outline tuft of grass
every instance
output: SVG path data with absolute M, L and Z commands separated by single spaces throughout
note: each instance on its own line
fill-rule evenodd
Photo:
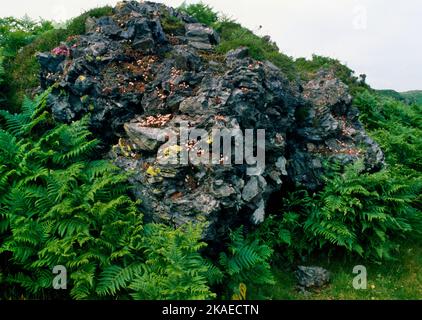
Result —
M 179 36 L 184 35 L 185 31 L 184 23 L 178 18 L 170 15 L 169 14 L 165 14 L 161 17 L 161 21 L 162 27 L 165 33 L 171 35 Z
M 198 20 L 198 22 L 202 23 L 209 26 L 213 26 L 218 20 L 218 15 L 213 9 L 213 8 L 201 2 L 197 4 L 186 5 L 185 1 L 178 9 L 178 10 L 187 14 L 193 17 Z
M 103 6 L 105 7 L 100 7 L 89 10 L 77 17 L 70 20 L 66 25 L 66 30 L 67 36 L 78 35 L 85 33 L 85 23 L 87 19 L 87 18 L 91 17 L 92 18 L 99 18 L 105 16 L 109 16 L 113 14 L 113 8 L 109 6 Z
M 356 77 L 353 70 L 352 70 L 345 65 L 340 62 L 339 60 L 323 56 L 313 55 L 311 59 L 301 58 L 295 59 L 295 66 L 302 80 L 306 81 L 312 79 L 320 69 L 328 69 L 333 70 L 336 76 L 350 88 L 352 94 L 355 94 L 361 92 L 366 89 L 369 89 L 369 86 L 365 83 L 366 75 L 361 75 L 362 78 Z

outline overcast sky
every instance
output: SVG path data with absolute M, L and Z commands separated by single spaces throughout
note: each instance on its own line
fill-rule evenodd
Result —
M 368 81 L 374 88 L 389 88 L 401 91 L 416 89 L 422 89 L 422 61 L 421 57 L 422 43 L 422 0 L 416 0 L 237 0 L 203 0 L 217 10 L 237 20 L 247 27 L 262 35 L 270 35 L 284 53 L 294 57 L 310 57 L 313 53 L 337 58 L 358 73 L 366 73 Z M 64 21 L 79 14 L 85 10 L 107 4 L 115 4 L 117 0 L 25 0 L 1 1 L 0 16 L 15 16 L 20 17 L 27 14 L 31 17 Z M 183 0 L 156 0 L 171 6 L 179 6 Z M 198 1 L 188 0 L 188 4 Z

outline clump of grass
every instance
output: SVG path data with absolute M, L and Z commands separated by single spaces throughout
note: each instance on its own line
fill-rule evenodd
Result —
M 324 69 L 328 69 L 333 70 L 335 75 L 343 82 L 348 85 L 353 95 L 365 90 L 369 89 L 369 87 L 364 80 L 359 78 L 355 76 L 354 71 L 349 68 L 345 65 L 340 62 L 339 60 L 323 56 L 313 55 L 312 59 L 300 58 L 296 59 L 295 66 L 302 80 L 309 80 L 313 78 L 319 70 Z M 365 78 L 367 76 L 361 75 Z
M 95 8 L 88 11 L 87 11 L 79 16 L 70 20 L 66 25 L 66 28 L 67 36 L 78 35 L 85 33 L 85 23 L 87 19 L 87 18 L 91 17 L 92 18 L 99 18 L 105 16 L 109 16 L 113 14 L 113 8 L 109 6 L 105 6 L 103 7 Z
M 213 26 L 218 20 L 219 19 L 218 15 L 214 10 L 213 8 L 201 2 L 197 4 L 186 5 L 185 1 L 178 9 L 179 9 L 179 11 L 183 12 L 193 17 L 198 20 L 198 22 L 202 23 L 209 26 Z
M 168 14 L 164 14 L 161 18 L 161 22 L 162 26 L 163 29 L 166 34 L 178 36 L 179 35 L 184 35 L 185 30 L 184 23 L 178 18 L 174 16 L 172 16 Z

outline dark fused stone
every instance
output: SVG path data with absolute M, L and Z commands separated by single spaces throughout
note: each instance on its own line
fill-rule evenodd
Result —
M 154 50 L 155 43 L 153 39 L 149 37 L 143 37 L 145 38 L 140 38 L 135 40 L 133 43 L 133 47 L 138 50 L 144 53 L 152 53 L 153 48 Z
M 60 66 L 65 59 L 65 56 L 61 55 L 55 55 L 48 53 L 39 53 L 37 56 L 38 61 L 43 69 L 48 72 L 55 73 L 59 71 L 60 70 L 58 70 Z
M 90 77 L 88 77 L 81 75 L 76 79 L 75 83 L 72 88 L 73 92 L 80 96 L 82 96 L 88 93 L 94 84 L 94 83 Z
M 214 51 L 215 45 L 219 43 L 219 36 L 213 29 L 199 23 L 193 18 L 160 4 L 148 2 L 127 1 L 117 4 L 113 16 L 87 21 L 89 32 L 78 37 L 67 56 L 56 56 L 46 53 L 39 55 L 43 89 L 55 84 L 48 102 L 56 119 L 68 123 L 89 114 L 91 127 L 103 144 L 110 147 L 107 156 L 121 168 L 135 172 L 130 181 L 134 195 L 142 200 L 142 209 L 147 220 L 178 226 L 188 222 L 208 222 L 204 234 L 205 239 L 218 241 L 227 235 L 228 230 L 240 224 L 258 224 L 265 220 L 269 198 L 287 185 L 314 190 L 322 187 L 326 161 L 337 161 L 344 165 L 363 159 L 367 171 L 379 170 L 383 166 L 384 156 L 378 145 L 367 135 L 358 119 L 358 111 L 353 107 L 348 88 L 329 71 L 321 71 L 309 81 L 289 80 L 281 70 L 268 61 L 257 61 L 251 58 L 247 48 L 232 50 L 224 56 Z M 246 129 L 265 129 L 265 167 L 257 167 L 246 162 L 230 165 L 212 165 L 208 162 L 183 164 L 162 164 L 157 157 L 157 150 L 170 137 L 162 134 L 161 128 L 176 135 L 180 132 L 180 123 L 187 123 L 190 127 L 203 129 L 209 134 L 215 129 L 236 129 L 233 140 L 232 155 L 240 144 L 239 140 Z M 168 16 L 181 19 L 187 33 L 176 37 L 163 31 L 160 19 Z M 176 155 L 192 144 L 197 155 L 204 156 L 205 150 L 195 148 L 208 139 L 197 137 L 186 146 L 169 145 L 164 152 Z
M 115 21 L 110 17 L 102 17 L 98 19 L 97 18 L 96 25 L 99 29 L 100 27 L 100 32 L 107 36 L 112 37 L 116 37 L 121 34 L 122 31 Z

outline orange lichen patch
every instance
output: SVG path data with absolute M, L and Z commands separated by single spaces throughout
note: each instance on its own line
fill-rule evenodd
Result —
M 109 94 L 112 92 L 112 88 L 118 87 L 121 94 L 137 92 L 144 93 L 146 89 L 146 83 L 150 82 L 154 77 L 152 70 L 153 65 L 158 58 L 154 56 L 145 56 L 140 59 L 131 63 L 127 62 L 116 62 L 111 64 L 102 72 L 104 88 L 103 91 L 104 94 Z
M 160 114 L 156 116 L 149 116 L 142 120 L 139 124 L 140 126 L 147 127 L 162 127 L 168 123 L 171 120 L 172 116 L 171 114 L 162 115 Z
M 283 144 L 285 140 L 284 140 L 283 136 L 279 133 L 278 132 L 275 136 L 275 142 L 278 144 Z
M 128 86 L 122 86 L 119 88 L 119 92 L 122 94 L 128 93 L 131 92 L 139 92 L 144 93 L 145 91 L 145 84 L 141 82 L 130 82 L 126 85 Z
M 186 90 L 186 89 L 190 88 L 190 85 L 185 82 L 183 82 L 178 85 L 178 89 L 182 90 Z
M 255 61 L 257 62 L 248 65 L 248 69 L 251 70 L 257 69 L 258 68 L 264 64 L 260 61 Z
M 362 155 L 362 150 L 354 148 L 350 148 L 352 149 L 343 150 L 339 151 L 344 154 L 359 156 Z
M 225 60 L 226 59 L 224 54 L 222 54 L 214 52 L 199 50 L 198 53 L 201 58 L 206 61 L 214 61 L 223 63 Z
M 170 44 L 174 46 L 177 45 L 181 44 L 181 40 L 178 38 L 174 36 L 170 36 L 169 35 L 168 40 L 170 43 Z
M 121 28 L 125 26 L 127 21 L 134 16 L 133 12 L 129 13 L 131 14 L 119 14 L 121 15 L 115 17 L 114 20 Z
M 191 139 L 187 141 L 184 146 L 181 146 L 186 149 L 184 150 L 190 151 L 194 149 L 198 142 L 199 141 L 195 139 Z
M 342 135 L 345 136 L 349 137 L 356 133 L 356 129 L 350 124 L 348 122 L 346 117 L 345 116 L 341 116 L 343 117 L 337 119 L 340 125 Z
M 213 101 L 216 105 L 220 105 L 222 103 L 222 99 L 218 96 L 216 97 L 214 97 Z
M 170 196 L 171 200 L 175 201 L 176 200 L 181 199 L 179 198 L 183 197 L 183 193 L 179 192 L 176 192 L 174 193 Z
M 178 69 L 174 67 L 172 67 L 170 75 L 170 78 L 169 83 L 171 92 L 173 92 L 177 89 L 184 90 L 190 88 L 189 84 L 188 84 L 185 82 L 180 83 L 176 85 L 176 79 L 182 75 L 183 73 L 183 71 Z
M 136 77 L 142 77 L 142 79 L 146 82 L 151 81 L 153 78 L 153 73 L 152 69 L 154 64 L 156 60 L 156 58 L 152 56 L 147 56 L 130 63 L 126 62 L 121 64 L 121 68 Z

